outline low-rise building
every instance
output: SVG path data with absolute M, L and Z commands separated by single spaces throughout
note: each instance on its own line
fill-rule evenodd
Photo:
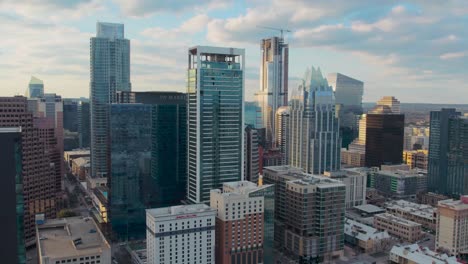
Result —
M 418 223 L 396 216 L 386 213 L 382 213 L 384 214 L 379 214 L 374 216 L 374 227 L 380 230 L 387 230 L 389 234 L 390 234 L 400 239 L 410 242 L 415 242 L 421 239 L 423 235 L 422 230 L 422 225 Z
M 353 167 L 364 167 L 365 165 L 365 153 L 358 151 L 350 149 L 349 150 L 345 149 L 341 149 L 341 163 L 348 166 Z
M 73 159 L 71 163 L 72 163 L 71 170 L 73 175 L 76 177 L 81 181 L 85 181 L 90 169 L 90 157 L 81 157 L 79 158 Z
M 451 199 L 438 202 L 438 213 L 436 237 L 436 247 L 438 250 L 445 251 L 452 255 L 464 257 L 468 257 L 468 195 L 464 195 L 460 200 L 455 200 Z
M 427 189 L 427 173 L 419 170 L 409 170 L 411 171 L 399 170 L 392 171 L 388 170 L 381 170 L 370 175 L 370 187 L 375 188 L 378 192 L 386 197 L 396 199 L 411 199 L 415 200 L 418 193 L 425 192 Z
M 93 189 L 89 192 L 90 194 L 91 200 L 95 210 L 96 214 L 96 219 L 101 223 L 107 223 L 109 222 L 108 213 L 108 195 L 109 191 L 107 187 L 103 186 L 105 187 L 98 187 Z
M 48 220 L 36 226 L 37 244 L 40 264 L 55 264 L 59 263 L 84 264 L 88 263 L 91 264 L 102 264 L 111 263 L 111 247 L 93 220 L 88 217 L 71 217 L 69 218 Z
M 355 206 L 354 208 L 361 216 L 365 217 L 369 217 L 373 216 L 377 214 L 385 213 L 385 209 L 371 204 L 365 204 L 367 205 Z
M 451 257 L 446 254 L 441 254 L 437 252 L 432 251 L 426 247 L 421 247 L 417 244 L 412 244 L 410 245 L 396 245 L 391 248 L 389 255 L 389 259 L 391 263 L 406 264 L 455 264 L 462 263 L 457 261 L 456 257 Z
M 90 150 L 88 149 L 73 149 L 75 150 L 65 151 L 64 154 L 64 158 L 67 163 L 71 168 L 73 159 L 79 158 L 82 157 L 90 157 Z
M 445 196 L 441 194 L 438 194 L 430 192 L 427 192 L 423 193 L 419 193 L 417 196 L 417 202 L 421 204 L 426 204 L 435 207 L 437 207 L 439 201 L 446 200 L 450 199 L 450 197 Z
M 350 219 L 346 219 L 344 232 L 345 234 L 345 242 L 358 247 L 367 253 L 371 253 L 378 252 L 382 251 L 389 247 L 391 243 L 391 238 L 386 230 L 380 231 L 372 227 L 358 222 Z
M 215 224 L 216 210 L 204 204 L 192 204 L 190 205 L 185 205 L 151 209 L 146 209 L 146 229 L 147 251 L 147 262 L 152 264 L 183 263 L 192 263 L 215 264 Z
M 346 201 L 346 209 L 348 209 L 365 204 L 366 204 L 366 192 L 367 178 L 368 168 L 353 168 L 343 169 L 339 171 L 330 172 L 326 171 L 324 172 L 324 176 L 341 181 L 345 184 L 346 190 L 345 203 Z
M 403 200 L 396 200 L 385 203 L 387 213 L 390 213 L 397 216 L 407 219 L 420 224 L 425 228 L 430 230 L 435 231 L 436 227 L 437 213 L 435 208 L 429 205 L 419 204 Z

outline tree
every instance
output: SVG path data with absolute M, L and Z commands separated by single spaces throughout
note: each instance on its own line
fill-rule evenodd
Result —
M 58 218 L 63 218 L 76 216 L 77 214 L 69 209 L 63 209 L 59 211 L 57 215 Z

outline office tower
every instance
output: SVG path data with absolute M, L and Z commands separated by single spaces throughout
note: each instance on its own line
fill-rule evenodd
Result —
M 21 131 L 21 127 L 1 127 L 0 130 L 0 160 L 0 170 L 2 173 L 2 183 L 0 186 L 0 200 L 1 216 L 3 228 L 2 235 L 2 241 L 0 247 L 0 254 L 4 263 L 14 263 L 25 264 L 26 260 L 24 238 L 24 213 L 22 168 Z
M 44 213 L 47 218 L 55 218 L 57 210 L 56 205 L 57 196 L 56 191 L 56 184 L 55 171 L 50 166 L 50 158 L 47 154 L 45 143 L 38 128 L 34 127 L 33 114 L 27 110 L 28 105 L 27 98 L 20 96 L 14 97 L 0 97 L 0 110 L 4 113 L 0 115 L 0 127 L 22 127 L 21 140 L 22 161 L 21 166 L 23 180 L 24 214 L 24 239 L 27 246 L 35 243 L 35 214 Z M 4 114 L 9 112 L 15 114 Z
M 256 94 L 259 105 L 261 109 L 262 127 L 266 129 L 266 148 L 267 150 L 275 146 L 275 116 L 279 107 L 288 105 L 288 70 L 289 48 L 282 37 L 272 37 L 267 39 L 262 39 L 261 44 L 262 58 L 260 72 L 260 91 Z
M 218 188 L 225 182 L 238 181 L 244 178 L 243 172 L 244 158 L 244 138 L 243 134 L 244 126 L 244 75 L 245 61 L 243 49 L 201 46 L 197 46 L 189 49 L 188 58 L 188 82 L 187 86 L 188 102 L 188 179 L 187 199 L 192 203 L 209 202 L 210 190 Z
M 393 114 L 400 114 L 400 103 L 395 97 L 391 96 L 384 96 L 378 101 L 376 102 L 377 106 L 388 106 Z
M 216 263 L 227 264 L 234 264 L 238 262 L 245 263 L 249 262 L 254 263 L 263 263 L 263 223 L 264 201 L 263 197 L 250 197 L 246 194 L 234 192 L 227 193 L 219 189 L 211 190 L 210 206 L 217 210 L 216 225 L 216 231 L 217 235 L 216 240 L 215 251 Z M 240 248 L 244 248 L 243 252 L 235 252 Z
M 130 74 L 130 41 L 124 38 L 124 24 L 118 24 L 97 22 L 97 36 L 90 39 L 90 94 L 91 132 L 91 173 L 92 177 L 106 177 L 109 170 L 109 145 L 110 141 L 109 136 L 109 104 L 115 101 L 116 91 L 131 91 Z
M 89 102 L 80 101 L 79 103 L 78 101 L 78 110 L 77 115 L 78 123 L 79 143 L 79 147 L 82 148 L 86 148 L 90 147 L 90 106 Z
M 385 105 L 378 105 L 366 115 L 366 130 L 365 153 L 365 165 L 368 167 L 379 167 L 384 164 L 401 164 L 402 160 L 404 133 L 404 115 L 392 111 L 391 108 Z
M 464 117 L 454 109 L 442 109 L 439 111 L 431 111 L 430 118 L 430 134 L 429 147 L 428 170 L 429 191 L 449 196 L 457 197 L 468 193 L 468 151 L 468 119 Z
M 66 130 L 73 132 L 78 132 L 78 104 L 79 102 L 73 99 L 67 98 L 63 98 L 63 128 Z
M 62 263 L 111 263 L 111 246 L 102 233 L 92 218 L 88 217 L 70 217 L 68 218 L 48 220 L 42 223 L 37 225 L 37 243 L 39 263 L 43 264 Z
M 468 195 L 464 195 L 459 198 L 461 199 L 453 200 L 454 199 L 439 201 L 437 208 L 438 209 L 436 234 L 435 243 L 436 249 L 458 257 L 466 257 L 468 249 L 468 234 L 466 231 L 468 228 Z
M 289 139 L 288 135 L 289 129 L 290 114 L 289 107 L 285 106 L 281 106 L 277 111 L 275 117 L 276 128 L 275 135 L 276 141 L 275 139 L 276 145 L 283 157 L 282 164 L 280 165 L 285 165 L 289 162 L 288 153 L 289 143 L 288 139 Z
M 248 124 L 245 129 L 244 136 L 244 170 L 245 180 L 256 183 L 258 182 L 259 172 L 260 174 L 259 167 L 260 163 L 259 162 L 259 144 L 258 131 Z
M 187 170 L 186 99 L 185 94 L 173 92 L 117 92 L 118 103 L 111 105 L 110 127 L 111 133 L 111 175 L 109 183 L 111 187 L 110 194 L 110 218 L 114 233 L 121 239 L 129 237 L 144 237 L 145 209 L 178 205 L 185 199 L 186 189 Z
M 43 81 L 33 76 L 32 76 L 27 90 L 26 93 L 26 97 L 31 98 L 38 98 L 43 97 L 44 93 L 44 86 Z
M 218 208 L 217 222 L 216 226 L 217 230 L 217 237 L 216 248 L 217 256 L 223 259 L 218 259 L 217 263 L 234 263 L 238 259 L 248 259 L 240 263 L 248 263 L 249 258 L 254 263 L 274 263 L 274 249 L 273 245 L 274 225 L 274 185 L 260 185 L 247 181 L 234 182 L 224 183 L 222 190 L 213 190 L 211 196 L 211 208 Z M 245 258 L 243 252 L 235 252 L 239 244 L 247 244 Z M 241 208 L 245 208 L 245 213 L 238 207 L 240 201 Z M 226 253 L 223 249 L 227 250 L 230 248 L 234 250 Z M 239 235 L 242 240 L 238 240 Z M 240 232 L 240 235 L 235 232 Z
M 343 253 L 344 243 L 345 199 L 345 186 L 342 182 L 326 177 L 303 173 L 301 169 L 288 166 L 264 167 L 263 182 L 267 184 L 275 184 L 275 223 L 274 228 L 275 248 L 285 253 L 298 263 L 324 262 Z
M 254 128 L 262 128 L 261 110 L 257 102 L 245 102 L 244 108 L 245 110 L 245 125 L 249 125 L 253 127 Z
M 216 210 L 204 204 L 194 204 L 151 209 L 146 210 L 146 235 L 147 263 L 152 264 L 183 263 L 192 263 L 215 264 L 215 232 L 215 224 Z
M 339 130 L 339 122 L 335 115 L 335 102 L 332 88 L 328 85 L 327 81 L 322 75 L 320 68 L 316 69 L 313 67 L 306 71 L 302 84 L 296 89 L 292 91 L 292 97 L 290 103 L 290 144 L 289 157 L 291 166 L 299 167 L 309 173 L 320 174 L 326 171 L 340 170 L 340 158 L 341 140 Z
M 337 116 L 340 120 L 340 130 L 342 134 L 342 147 L 347 148 L 350 143 L 358 136 L 357 117 L 363 113 L 362 106 L 362 98 L 364 90 L 364 83 L 360 81 L 339 73 L 332 73 L 327 76 L 328 82 L 335 92 L 335 102 L 337 106 L 336 113 L 337 111 Z

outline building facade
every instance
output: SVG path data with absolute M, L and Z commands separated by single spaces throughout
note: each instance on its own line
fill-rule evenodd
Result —
M 28 88 L 26 92 L 26 97 L 31 98 L 38 98 L 43 97 L 44 93 L 44 86 L 43 81 L 33 76 L 32 76 L 30 81 L 29 84 Z
M 26 252 L 24 236 L 24 204 L 22 166 L 22 156 L 21 127 L 2 127 L 0 130 L 0 160 L 0 170 L 4 176 L 0 188 L 0 206 L 2 209 L 1 218 L 4 226 L 2 234 L 3 238 L 0 248 L 0 254 L 4 263 L 11 263 L 26 264 Z
M 90 139 L 91 155 L 91 171 L 93 177 L 108 177 L 110 161 L 109 116 L 109 104 L 115 102 L 116 95 L 116 91 L 131 91 L 130 74 L 130 41 L 124 38 L 124 25 L 111 23 L 97 22 L 97 36 L 90 39 L 90 127 L 91 135 Z
M 406 241 L 411 242 L 415 242 L 419 240 L 423 237 L 422 226 L 421 224 L 387 213 L 379 214 L 374 216 L 374 227 L 380 230 L 387 230 L 389 234 Z
M 428 166 L 428 150 L 412 150 L 410 151 L 406 150 L 404 151 L 403 152 L 403 163 L 405 163 L 410 166 L 411 169 L 419 169 L 426 170 L 427 172 Z
M 78 123 L 79 143 L 79 147 L 82 148 L 89 148 L 90 146 L 90 106 L 89 102 L 80 101 L 78 104 L 78 108 L 77 113 Z
M 391 171 L 382 170 L 370 174 L 370 178 L 369 185 L 371 188 L 375 188 L 378 192 L 386 197 L 389 197 L 395 199 L 408 199 L 415 200 L 417 195 L 417 194 L 427 192 L 427 175 L 425 172 L 416 170 L 406 171 L 401 170 Z
M 349 168 L 347 169 L 343 169 L 339 171 L 331 172 L 324 172 L 324 176 L 329 177 L 333 179 L 338 180 L 345 184 L 346 188 L 345 203 L 346 201 L 346 209 L 351 209 L 357 206 L 366 204 L 366 192 L 367 178 L 368 170 L 365 168 Z
M 290 145 L 288 154 L 290 159 L 289 165 L 301 168 L 308 173 L 321 174 L 325 171 L 332 171 L 339 170 L 341 165 L 340 158 L 341 141 L 339 129 L 339 123 L 338 119 L 335 115 L 335 103 L 333 90 L 322 75 L 320 68 L 316 69 L 313 67 L 307 70 L 301 85 L 297 89 L 292 92 L 292 97 L 290 103 L 290 128 L 289 139 Z
M 245 180 L 255 183 L 258 183 L 259 173 L 260 173 L 259 166 L 260 166 L 259 140 L 258 130 L 249 125 L 247 125 L 245 129 L 244 138 L 244 174 Z
M 435 208 L 429 205 L 419 204 L 403 200 L 396 200 L 385 203 L 386 212 L 412 221 L 421 224 L 425 228 L 429 230 L 435 231 L 436 227 L 437 213 Z
M 383 251 L 385 251 L 391 243 L 391 238 L 387 231 L 380 231 L 372 227 L 358 222 L 350 219 L 346 219 L 344 232 L 345 234 L 345 242 L 358 247 L 362 250 L 367 253 L 373 253 Z
M 275 117 L 276 128 L 275 135 L 276 141 L 275 139 L 277 150 L 278 148 L 283 157 L 283 162 L 279 165 L 287 165 L 289 161 L 288 151 L 289 147 L 289 136 L 290 114 L 289 107 L 285 106 L 281 106 L 277 111 Z
M 443 109 L 440 111 L 432 111 L 430 115 L 430 130 L 429 153 L 428 167 L 429 191 L 453 197 L 466 194 L 468 193 L 468 152 L 465 150 L 468 149 L 468 119 L 461 116 L 461 112 L 456 112 L 455 109 Z
M 215 224 L 216 210 L 204 204 L 194 204 L 192 205 L 187 205 L 150 209 L 146 210 L 146 221 L 147 263 L 152 264 L 200 263 L 207 264 L 215 264 Z
M 260 90 L 257 94 L 258 103 L 261 109 L 262 127 L 266 129 L 265 133 L 266 139 L 266 148 L 267 150 L 272 147 L 276 147 L 275 137 L 276 131 L 275 116 L 279 107 L 288 105 L 288 87 L 289 47 L 282 37 L 272 37 L 267 39 L 263 39 L 261 43 L 262 59 L 260 69 Z
M 220 188 L 223 182 L 238 181 L 244 178 L 244 135 L 244 78 L 245 58 L 243 49 L 201 46 L 197 46 L 189 49 L 188 56 L 188 78 L 187 82 L 188 112 L 188 176 L 187 199 L 192 203 L 209 202 L 210 190 Z
M 468 228 L 468 196 L 461 196 L 459 200 L 450 199 L 450 200 L 439 201 L 437 208 L 438 209 L 437 220 L 436 239 L 435 237 L 436 245 L 436 249 L 458 257 L 466 258 L 468 254 L 468 235 L 466 231 Z

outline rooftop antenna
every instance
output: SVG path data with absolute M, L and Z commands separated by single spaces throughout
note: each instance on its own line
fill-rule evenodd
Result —
M 282 28 L 276 28 L 272 27 L 262 26 L 257 25 L 257 28 L 262 28 L 272 30 L 279 31 L 280 33 L 281 39 L 285 39 L 283 38 L 284 32 L 291 32 L 293 31 L 288 29 Z

